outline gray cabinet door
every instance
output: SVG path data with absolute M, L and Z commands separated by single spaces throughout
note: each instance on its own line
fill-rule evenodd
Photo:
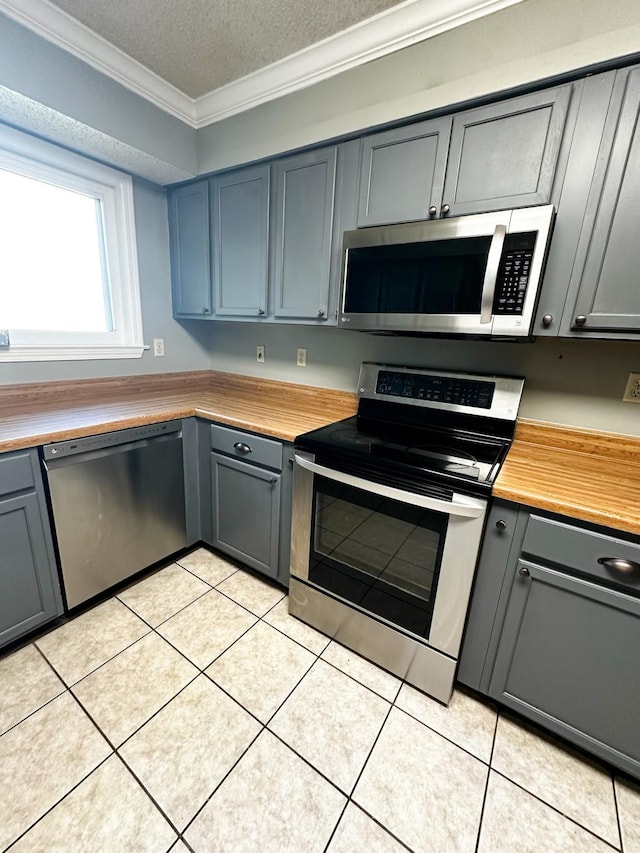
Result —
M 429 218 L 429 208 L 435 206 L 439 214 L 441 204 L 448 145 L 451 126 L 451 117 L 444 117 L 368 136 L 361 141 L 360 185 L 357 223 L 359 227 L 402 222 Z
M 200 181 L 171 191 L 168 198 L 173 307 L 174 317 L 210 318 L 213 310 L 211 280 L 209 216 L 209 181 Z
M 32 492 L 0 499 L 0 647 L 38 627 L 62 613 L 52 555 L 48 547 L 37 492 Z
M 640 331 L 640 286 L 638 276 L 640 265 L 640 167 L 640 68 L 619 73 L 615 87 L 599 158 L 599 164 L 594 175 L 571 284 L 577 286 L 577 297 L 566 320 L 565 331 L 584 332 L 602 330 L 619 333 Z
M 450 208 L 450 215 L 466 214 L 549 203 L 572 89 L 570 85 L 526 95 L 454 115 L 443 200 Z
M 220 176 L 212 181 L 213 275 L 216 317 L 234 316 L 259 317 L 267 314 L 269 214 L 269 189 L 270 167 L 266 165 Z
M 326 321 L 328 314 L 331 254 L 331 244 L 336 172 L 336 147 L 295 156 L 279 162 L 276 167 L 276 216 L 274 250 L 274 318 L 291 318 Z
M 640 772 L 640 741 L 638 737 L 637 710 L 640 705 L 640 599 L 521 559 L 516 568 L 490 686 L 490 695 L 576 743 L 636 775 Z
M 277 577 L 280 510 L 280 485 L 281 475 L 212 452 L 211 457 L 213 520 L 213 546 L 239 560 L 273 578 Z

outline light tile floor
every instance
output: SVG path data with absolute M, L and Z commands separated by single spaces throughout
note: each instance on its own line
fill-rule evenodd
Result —
M 201 548 L 0 661 L 0 849 L 19 853 L 209 851 L 322 853 L 399 853 L 403 850 L 466 853 L 601 851 L 640 853 L 640 786 L 619 777 L 461 691 L 446 708 L 289 616 L 283 591 Z

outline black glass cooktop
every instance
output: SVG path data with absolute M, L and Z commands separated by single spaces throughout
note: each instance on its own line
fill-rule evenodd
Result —
M 333 467 L 342 467 L 350 461 L 349 471 L 359 464 L 369 472 L 375 467 L 395 471 L 399 476 L 408 475 L 413 481 L 421 479 L 453 484 L 464 483 L 467 491 L 485 490 L 491 487 L 506 453 L 510 442 L 502 438 L 495 438 L 449 428 L 445 429 L 427 424 L 419 426 L 393 423 L 355 416 L 299 436 L 295 443 L 297 448 L 315 453 L 317 462 Z

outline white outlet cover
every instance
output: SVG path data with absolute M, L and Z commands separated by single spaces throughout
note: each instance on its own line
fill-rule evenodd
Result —
M 626 402 L 631 402 L 640 403 L 640 373 L 630 373 L 628 379 L 624 394 L 622 399 Z
M 307 367 L 307 348 L 297 348 L 297 356 L 296 365 L 299 367 Z

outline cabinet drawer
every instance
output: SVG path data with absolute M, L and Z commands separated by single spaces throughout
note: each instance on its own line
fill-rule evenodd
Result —
M 282 443 L 265 438 L 216 425 L 211 426 L 211 448 L 234 457 L 245 460 L 250 463 L 265 466 L 279 471 L 282 470 Z
M 579 528 L 554 520 L 532 515 L 528 524 L 522 548 L 524 553 L 553 564 L 560 564 L 566 568 L 575 570 L 593 579 L 621 585 L 631 590 L 640 591 L 640 544 Z M 597 561 L 608 558 L 617 558 L 623 561 L 629 561 L 631 565 L 627 566 L 623 563 L 620 568 L 609 567 Z
M 31 454 L 36 451 L 26 451 L 19 453 L 6 455 L 0 458 L 0 495 L 10 494 L 15 492 L 34 487 L 35 485 L 31 458 Z

